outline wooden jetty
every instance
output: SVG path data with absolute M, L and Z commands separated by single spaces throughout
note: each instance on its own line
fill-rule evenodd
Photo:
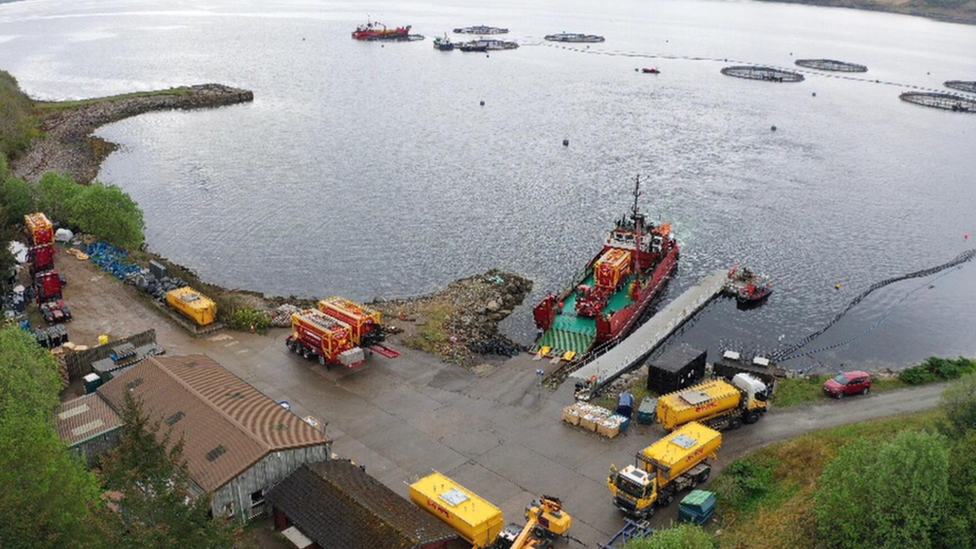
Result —
M 773 82 L 782 83 L 790 83 L 801 82 L 805 79 L 803 75 L 795 72 L 768 67 L 754 66 L 733 66 L 721 68 L 721 73 L 725 75 L 740 78 Z
M 861 73 L 869 71 L 867 67 L 863 65 L 830 59 L 800 59 L 795 61 L 795 65 L 806 68 L 826 71 L 839 72 Z
M 672 334 L 706 305 L 722 293 L 728 279 L 727 270 L 717 270 L 703 279 L 698 285 L 688 289 L 628 336 L 603 354 L 596 356 L 568 376 L 577 381 L 597 380 L 591 389 L 595 392 L 621 374 L 639 365 Z
M 976 99 L 947 93 L 915 92 L 905 92 L 900 95 L 900 99 L 907 102 L 933 108 L 958 112 L 976 113 Z

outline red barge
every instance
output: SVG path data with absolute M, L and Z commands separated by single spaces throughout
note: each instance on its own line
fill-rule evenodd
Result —
M 391 30 L 381 23 L 369 21 L 365 24 L 358 26 L 352 34 L 352 38 L 365 41 L 376 40 L 393 40 L 406 39 L 409 37 L 410 25 Z
M 658 295 L 677 265 L 679 257 L 679 246 L 667 223 L 655 226 L 639 211 L 640 181 L 638 176 L 634 192 L 634 204 L 630 215 L 622 217 L 607 234 L 603 247 L 589 262 L 570 288 L 560 293 L 547 295 L 533 310 L 536 327 L 544 333 L 532 351 L 545 356 L 559 357 L 570 361 L 582 358 L 598 345 L 616 342 L 634 329 L 654 297 Z

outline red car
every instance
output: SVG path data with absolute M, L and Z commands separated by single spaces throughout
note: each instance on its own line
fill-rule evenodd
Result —
M 848 395 L 860 394 L 865 395 L 869 392 L 872 382 L 870 374 L 862 371 L 850 371 L 841 373 L 834 378 L 825 382 L 823 388 L 824 392 L 828 395 L 838 398 L 842 398 Z

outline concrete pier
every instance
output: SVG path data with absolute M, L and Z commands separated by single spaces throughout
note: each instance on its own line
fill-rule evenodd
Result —
M 628 336 L 605 353 L 593 359 L 571 374 L 569 378 L 584 381 L 596 376 L 596 388 L 603 386 L 645 359 L 677 329 L 708 303 L 722 292 L 727 280 L 727 271 L 717 270 L 703 279 L 699 284 L 687 290 Z

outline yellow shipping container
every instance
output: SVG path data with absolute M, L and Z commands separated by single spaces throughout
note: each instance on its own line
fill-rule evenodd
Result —
M 662 396 L 658 399 L 657 420 L 665 429 L 670 431 L 691 421 L 703 421 L 728 412 L 739 406 L 742 399 L 742 393 L 737 387 L 723 380 L 718 379 Z
M 502 512 L 496 507 L 440 473 L 434 473 L 417 481 L 409 486 L 411 500 L 418 506 L 453 528 L 476 549 L 487 547 L 493 543 L 505 525 Z
M 197 324 L 201 326 L 206 326 L 216 321 L 217 315 L 217 307 L 216 303 L 194 290 L 188 287 L 181 288 L 169 291 L 166 295 L 166 299 L 168 304 L 182 314 L 193 320 Z
M 709 457 L 714 459 L 722 441 L 721 433 L 698 423 L 691 422 L 641 451 L 637 456 L 645 471 L 657 473 L 658 486 L 662 487 Z

